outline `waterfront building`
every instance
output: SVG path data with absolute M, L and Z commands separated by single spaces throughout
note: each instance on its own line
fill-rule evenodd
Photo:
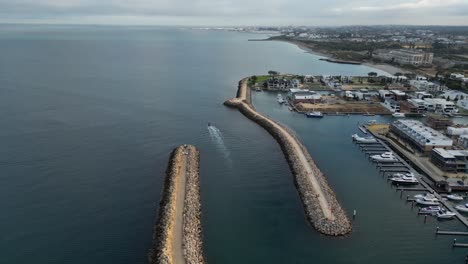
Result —
M 431 114 L 429 116 L 428 114 L 426 121 L 429 126 L 434 129 L 439 130 L 444 130 L 446 129 L 453 124 L 452 120 L 448 118 L 441 115 Z
M 427 98 L 433 98 L 433 95 L 429 93 L 425 92 L 416 92 L 415 94 L 416 98 L 420 99 L 424 99 L 423 100 Z
M 397 101 L 402 100 L 406 100 L 407 97 L 405 92 L 401 91 L 402 90 L 398 90 L 392 89 L 394 90 L 389 90 L 391 91 L 389 92 L 393 94 L 393 98 Z
M 434 148 L 431 153 L 431 162 L 443 171 L 453 173 L 468 173 L 468 150 L 448 150 L 441 148 Z
M 439 98 L 425 98 L 424 100 L 426 105 L 426 109 L 429 111 L 439 112 L 446 113 L 452 113 L 457 111 L 457 110 L 454 103 L 445 99 Z
M 429 92 L 443 91 L 444 87 L 439 84 L 425 80 L 410 80 L 409 82 L 411 86 L 419 90 L 421 90 Z
M 379 93 L 379 97 L 385 101 L 385 100 L 390 99 L 394 99 L 394 94 L 392 93 L 388 90 L 379 90 L 378 93 Z
M 431 128 L 426 126 L 421 122 L 416 120 L 402 119 L 403 120 L 398 120 L 392 123 L 390 127 L 390 131 L 401 139 L 409 143 L 422 153 L 428 154 L 432 149 L 437 148 L 447 148 L 452 147 L 453 141 L 441 133 Z
M 401 109 L 405 111 L 405 112 L 414 113 L 421 113 L 425 112 L 426 109 L 425 108 L 424 100 L 418 99 L 408 99 L 407 101 L 403 102 L 400 103 Z
M 400 112 L 400 104 L 399 102 L 392 99 L 388 99 L 384 102 L 383 106 L 390 110 L 390 111 L 395 113 L 396 112 Z
M 453 79 L 461 79 L 465 77 L 464 74 L 455 73 L 451 73 L 453 74 L 450 74 L 450 78 Z
M 428 65 L 432 64 L 433 58 L 433 53 L 425 52 L 418 50 L 405 50 L 401 49 L 399 50 L 392 50 L 388 52 L 384 53 L 380 53 L 376 56 L 382 59 L 392 61 L 400 64 L 419 65 Z
M 279 78 L 281 79 L 276 78 L 272 77 L 274 78 L 271 78 L 264 83 L 267 85 L 265 85 L 268 90 L 278 90 L 287 91 L 292 88 L 298 88 L 299 86 L 299 80 L 295 79 L 291 80 L 292 79 Z
M 290 89 L 288 96 L 293 102 L 294 103 L 318 103 L 322 101 L 321 95 L 313 91 L 306 90 L 302 89 L 297 89 L 293 88 L 295 89 Z

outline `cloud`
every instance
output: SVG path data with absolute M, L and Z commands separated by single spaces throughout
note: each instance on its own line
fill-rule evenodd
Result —
M 248 25 L 252 24 L 271 25 L 286 25 L 290 24 L 303 25 L 377 24 L 398 24 L 402 22 L 413 24 L 435 23 L 440 24 L 468 24 L 468 0 L 412 0 L 408 1 L 400 0 L 384 0 L 377 5 L 375 0 L 271 0 L 267 2 L 258 0 L 0 0 L 0 22 L 28 21 L 40 23 L 42 21 L 61 23 L 72 23 L 89 22 L 118 24 L 119 23 L 136 23 L 192 25 L 198 24 L 209 25 Z M 389 12 L 397 9 L 400 12 Z
M 429 8 L 446 7 L 462 4 L 464 0 L 421 0 L 414 2 L 408 2 L 400 3 L 392 5 L 370 6 L 361 6 L 353 7 L 352 10 L 359 11 L 379 11 L 396 10 L 419 9 Z

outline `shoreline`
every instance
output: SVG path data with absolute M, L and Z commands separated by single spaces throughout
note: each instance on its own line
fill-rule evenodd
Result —
M 305 52 L 305 53 L 309 53 L 318 56 L 323 57 L 323 59 L 333 60 L 337 60 L 331 54 L 321 51 L 319 51 L 315 50 L 299 41 L 294 40 L 276 39 L 265 39 L 265 41 L 278 41 L 287 43 L 295 45 Z M 374 63 L 366 61 L 362 61 L 360 65 L 362 65 L 374 68 L 385 72 L 391 75 L 393 75 L 398 72 L 403 73 L 412 73 L 411 71 L 407 70 L 401 68 L 396 66 L 383 63 Z M 329 61 L 331 63 L 335 63 L 330 61 Z
M 276 140 L 280 146 L 286 158 L 293 175 L 295 185 L 301 199 L 307 220 L 320 233 L 331 236 L 343 236 L 349 234 L 352 230 L 352 226 L 347 214 L 338 201 L 335 194 L 327 182 L 326 178 L 317 166 L 306 148 L 292 131 L 278 122 L 267 117 L 257 112 L 251 102 L 251 90 L 247 85 L 248 77 L 239 82 L 239 86 L 237 92 L 237 97 L 229 100 L 224 103 L 226 106 L 236 108 L 248 118 L 255 122 L 269 132 Z
M 158 219 L 154 227 L 152 247 L 148 254 L 148 259 L 150 264 L 163 263 L 171 264 L 174 263 L 196 263 L 203 264 L 204 260 L 202 248 L 201 202 L 200 197 L 199 168 L 199 152 L 196 147 L 189 145 L 183 145 L 173 150 L 169 159 L 163 191 L 158 214 Z

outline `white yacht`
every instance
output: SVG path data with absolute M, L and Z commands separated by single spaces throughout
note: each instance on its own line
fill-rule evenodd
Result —
M 392 114 L 393 117 L 400 118 L 405 117 L 405 114 L 404 113 L 396 112 Z
M 468 204 L 464 204 L 466 205 L 459 205 L 455 206 L 455 209 L 462 212 L 468 213 Z
M 444 209 L 439 210 L 441 211 L 436 212 L 434 216 L 435 216 L 439 219 L 452 219 L 456 214 L 456 213 L 451 212 Z
M 447 195 L 447 198 L 450 200 L 458 201 L 462 201 L 464 198 L 463 196 L 456 194 L 449 194 L 451 195 Z
M 416 200 L 416 203 L 420 205 L 432 206 L 436 206 L 439 205 L 439 200 L 432 194 L 426 194 L 426 195 L 420 198 L 416 198 L 421 196 L 415 196 Z
M 399 160 L 394 156 L 393 152 L 385 152 L 379 155 L 373 155 L 369 157 L 373 160 L 373 161 L 385 163 L 386 162 L 395 162 Z
M 357 135 L 359 134 L 353 134 L 352 137 L 353 141 L 359 142 L 362 143 L 375 143 L 378 141 L 373 137 L 361 137 Z
M 395 173 L 397 174 L 393 174 L 389 179 L 392 183 L 406 185 L 418 184 L 419 183 L 413 173 L 404 173 L 406 174 L 399 173 Z
M 282 95 L 280 94 L 277 95 L 277 100 L 279 104 L 281 104 L 285 103 L 285 101 Z
M 430 206 L 428 207 L 424 207 L 419 210 L 419 213 L 422 214 L 432 214 L 436 213 L 442 209 L 440 206 Z

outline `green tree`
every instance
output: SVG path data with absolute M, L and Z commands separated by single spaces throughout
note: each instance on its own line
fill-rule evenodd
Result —
M 272 76 L 275 76 L 279 74 L 277 71 L 270 70 L 269 72 L 268 70 L 268 74 Z

